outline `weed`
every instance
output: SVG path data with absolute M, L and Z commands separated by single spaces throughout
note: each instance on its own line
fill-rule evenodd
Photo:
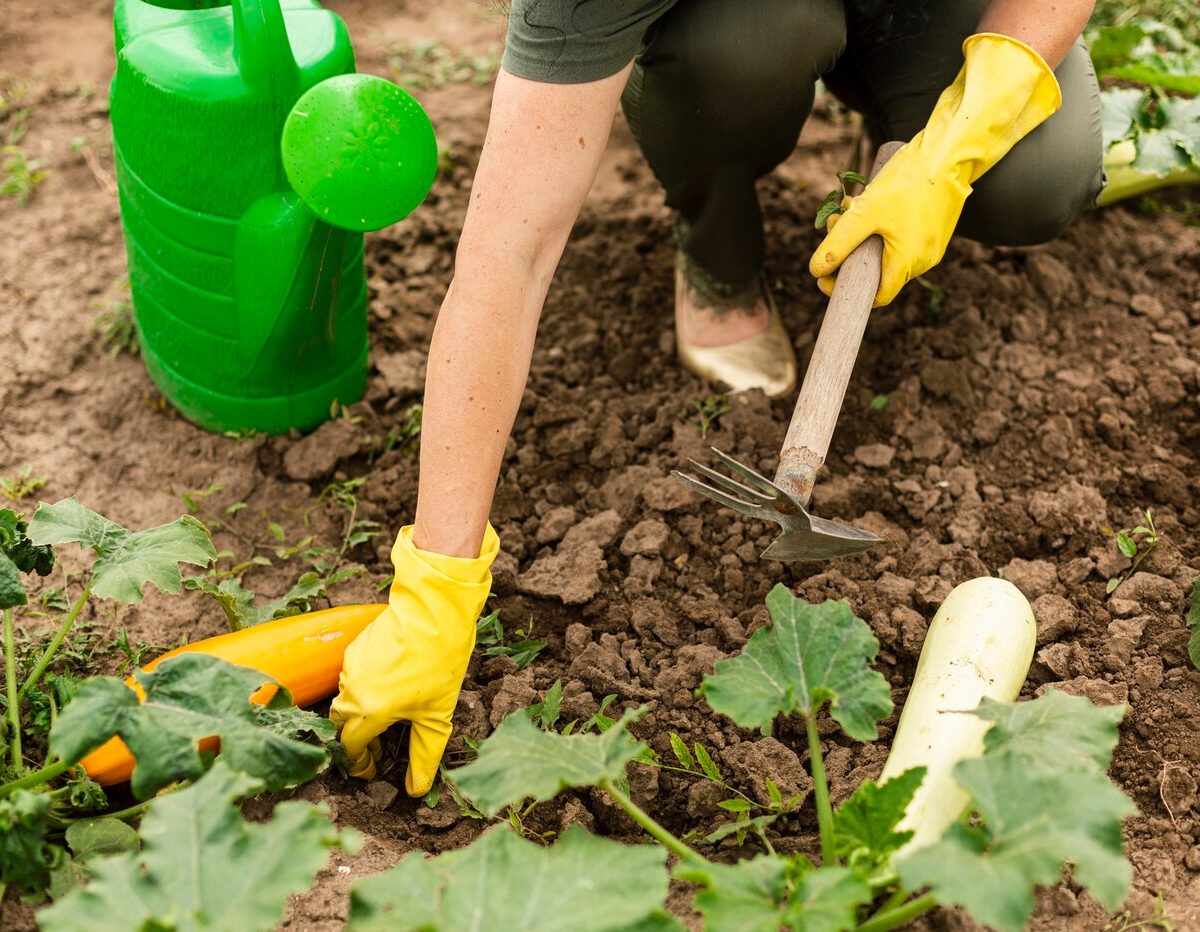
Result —
M 23 151 L 17 145 L 6 145 L 0 148 L 0 197 L 14 197 L 22 207 L 27 206 L 37 188 L 47 176 L 42 159 L 28 159 Z
M 941 322 L 946 294 L 944 287 L 928 281 L 923 277 L 918 277 L 914 281 L 929 292 L 929 296 L 924 311 L 927 319 L 931 324 L 936 325 Z
M 482 56 L 469 56 L 437 42 L 421 42 L 397 46 L 388 57 L 388 64 L 398 84 L 413 89 L 437 89 L 453 84 L 467 83 L 479 86 L 488 84 L 495 76 L 499 68 L 500 55 L 498 46 Z
M 117 648 L 124 657 L 117 672 L 118 677 L 124 674 L 128 671 L 140 668 L 143 664 L 146 653 L 160 654 L 171 648 L 165 645 L 155 645 L 142 641 L 135 643 L 131 642 L 126 628 L 120 627 L 117 632 L 116 641 Z
M 198 503 L 208 498 L 224 488 L 224 483 L 216 482 L 203 489 L 186 490 L 180 493 L 183 502 L 186 508 L 188 513 L 194 513 L 197 509 Z
M 698 416 L 701 438 L 707 437 L 710 430 L 719 425 L 719 419 L 732 411 L 728 396 L 721 394 L 717 394 L 690 401 L 679 413 L 679 420 L 686 422 Z
M 115 357 L 124 352 L 137 356 L 140 351 L 132 301 L 129 297 L 108 301 L 93 319 L 92 328 L 99 336 L 110 357 Z
M 370 459 L 371 464 L 380 457 L 394 449 L 398 449 L 403 454 L 413 453 L 417 449 L 422 426 L 423 406 L 418 403 L 408 407 L 400 424 L 389 429 L 376 451 L 371 454 Z
M 838 189 L 830 191 L 821 202 L 818 208 L 814 223 L 816 229 L 822 230 L 827 228 L 830 217 L 843 213 L 845 209 L 843 203 L 848 196 L 847 185 L 852 184 L 867 185 L 868 179 L 858 172 L 847 170 L 836 173 L 839 184 Z
M 30 497 L 33 493 L 45 487 L 46 481 L 45 477 L 32 475 L 32 465 L 24 464 L 18 471 L 16 476 L 12 478 L 0 476 L 0 495 L 9 500 L 14 501 Z
M 476 635 L 477 644 L 485 649 L 484 655 L 489 657 L 498 656 L 506 656 L 511 658 L 519 669 L 523 669 L 531 663 L 546 646 L 545 642 L 538 641 L 531 638 L 532 624 L 528 632 L 520 629 L 515 630 L 516 642 L 505 645 L 505 632 L 500 619 L 500 612 L 497 610 L 477 620 Z
M 1166 913 L 1164 902 L 1161 893 L 1155 899 L 1154 910 L 1151 916 L 1140 919 L 1134 919 L 1131 911 L 1124 911 L 1103 927 L 1103 932 L 1131 932 L 1136 929 L 1145 929 L 1156 928 L 1168 932 L 1175 932 L 1176 926 Z
M 439 176 L 447 178 L 452 177 L 458 167 L 459 161 L 457 156 L 448 148 L 440 145 L 438 148 L 437 171 Z
M 1161 540 L 1161 536 L 1155 527 L 1151 511 L 1147 509 L 1143 511 L 1145 523 L 1131 529 L 1127 528 L 1115 531 L 1106 526 L 1101 527 L 1101 531 L 1105 536 L 1115 540 L 1119 552 L 1131 561 L 1130 566 L 1106 581 L 1106 593 L 1110 595 L 1136 572 L 1143 561 L 1157 547 Z
M 889 396 L 885 394 L 875 394 L 869 403 L 869 410 L 877 412 L 881 412 L 886 409 L 889 402 Z
M 1184 199 L 1182 207 L 1176 208 L 1162 203 L 1152 195 L 1145 195 L 1139 199 L 1138 206 L 1143 212 L 1155 216 L 1166 216 L 1180 221 L 1187 227 L 1200 227 L 1200 202 L 1195 202 L 1190 199 Z

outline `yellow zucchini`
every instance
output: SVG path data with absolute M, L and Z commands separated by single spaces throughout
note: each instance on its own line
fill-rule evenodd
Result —
M 200 652 L 218 657 L 231 663 L 255 669 L 277 680 L 292 693 L 295 704 L 304 706 L 333 694 L 336 690 L 346 647 L 385 608 L 381 603 L 344 606 L 283 618 L 182 646 L 166 653 L 141 668 L 150 672 L 161 662 L 184 653 Z M 83 759 L 82 764 L 90 777 L 105 786 L 129 780 L 135 760 L 119 737 L 114 737 Z M 266 685 L 253 695 L 252 701 L 266 703 L 276 691 L 275 685 Z M 201 741 L 201 750 L 214 750 L 219 744 L 217 737 Z M 126 682 L 141 694 L 133 677 Z

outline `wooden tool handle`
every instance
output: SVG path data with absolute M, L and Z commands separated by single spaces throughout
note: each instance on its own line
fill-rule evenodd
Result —
M 871 235 L 846 258 L 838 270 L 836 284 L 822 323 L 781 452 L 775 483 L 807 507 L 818 470 L 824 462 L 879 284 L 883 241 L 878 235 Z M 880 147 L 871 171 L 872 179 L 902 144 L 893 141 Z

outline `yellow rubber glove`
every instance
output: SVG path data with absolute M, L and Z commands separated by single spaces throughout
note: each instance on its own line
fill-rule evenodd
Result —
M 982 33 L 966 38 L 963 48 L 965 62 L 955 81 L 941 95 L 924 129 L 894 155 L 861 195 L 849 199 L 848 210 L 838 218 L 810 260 L 810 271 L 826 295 L 832 294 L 836 270 L 849 254 L 873 233 L 884 238 L 881 281 L 873 306 L 889 304 L 906 283 L 936 265 L 942 258 L 974 182 L 1061 105 L 1061 91 L 1053 72 L 1037 52 L 1018 40 L 998 34 Z
M 374 778 L 379 750 L 378 736 L 396 721 L 411 722 L 406 790 L 411 796 L 421 796 L 430 790 L 452 728 L 452 717 L 476 638 L 476 622 L 490 592 L 492 564 L 499 550 L 499 538 L 489 524 L 478 559 L 458 558 L 420 550 L 412 544 L 412 525 L 401 529 L 391 553 L 395 574 L 387 608 L 348 646 L 330 716 L 341 728 L 341 739 L 351 763 L 351 775 L 367 779 Z

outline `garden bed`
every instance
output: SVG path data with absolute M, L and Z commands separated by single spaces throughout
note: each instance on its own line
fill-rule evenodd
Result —
M 1035 249 L 1002 249 L 956 240 L 942 264 L 871 321 L 813 509 L 876 531 L 893 546 L 821 566 L 759 561 L 774 530 L 700 501 L 669 475 L 711 445 L 771 472 L 791 402 L 740 394 L 708 425 L 710 389 L 676 366 L 671 345 L 673 242 L 659 187 L 620 124 L 552 288 L 492 516 L 502 542 L 492 600 L 511 644 L 517 629 L 547 646 L 522 670 L 511 656 L 477 654 L 464 685 L 449 759 L 561 680 L 564 720 L 590 718 L 606 696 L 650 709 L 632 731 L 669 757 L 668 731 L 708 747 L 730 782 L 754 796 L 769 776 L 786 795 L 808 793 L 803 730 L 786 727 L 767 739 L 716 715 L 692 692 L 717 660 L 737 651 L 766 620 L 763 597 L 779 581 L 810 601 L 845 597 L 883 643 L 878 663 L 900 708 L 930 617 L 955 583 L 1001 572 L 1033 601 L 1041 632 L 1027 697 L 1052 684 L 1100 703 L 1129 703 L 1111 774 L 1141 810 L 1126 826 L 1135 884 L 1126 906 L 1134 920 L 1152 916 L 1159 894 L 1179 929 L 1200 928 L 1200 673 L 1189 665 L 1184 617 L 1190 583 L 1200 572 L 1200 344 L 1200 228 L 1126 207 L 1087 215 L 1061 240 Z M 466 62 L 417 89 L 453 162 L 427 203 L 409 220 L 368 239 L 373 375 L 366 399 L 307 438 L 223 437 L 197 430 L 163 403 L 136 355 L 109 352 L 92 319 L 122 302 L 124 268 L 104 92 L 112 66 L 106 5 L 19 1 L 0 38 L 8 90 L 32 107 L 22 149 L 45 160 L 48 174 L 25 209 L 0 200 L 6 234 L 0 246 L 0 324 L 9 342 L 0 381 L 0 477 L 27 465 L 47 482 L 15 507 L 71 496 L 133 528 L 178 516 L 188 489 L 196 516 L 216 528 L 217 548 L 273 561 L 245 572 L 247 587 L 279 596 L 307 566 L 276 553 L 312 534 L 316 545 L 339 546 L 345 511 L 323 488 L 359 478 L 357 518 L 378 521 L 386 532 L 347 554 L 368 571 L 332 589 L 333 602 L 378 600 L 392 532 L 413 515 L 417 457 L 395 434 L 421 398 L 422 356 L 444 291 L 487 116 L 486 66 L 503 26 L 480 7 L 355 0 L 337 3 L 358 41 L 361 68 L 390 76 L 398 45 L 438 39 Z M 417 847 L 434 853 L 464 846 L 484 829 L 444 793 L 436 807 L 328 774 L 298 793 L 325 802 L 368 841 L 356 857 L 337 852 L 315 891 L 292 904 L 288 928 L 339 929 L 350 883 Z M 812 119 L 794 157 L 761 187 L 768 228 L 768 278 L 803 361 L 825 305 L 805 270 L 818 236 L 809 220 L 851 144 L 851 130 L 835 112 Z M 224 615 L 197 592 L 174 600 L 154 594 L 132 609 L 96 609 L 96 631 L 166 646 L 224 631 Z M 678 773 L 635 771 L 632 798 L 676 833 L 729 820 L 710 784 Z M 637 839 L 639 829 L 598 791 L 578 791 L 537 806 L 523 820 L 529 832 L 559 832 L 574 822 L 618 839 Z M 831 729 L 825 757 L 834 802 L 882 767 L 894 715 L 877 745 L 858 745 Z M 1033 929 L 1102 929 L 1103 910 L 1071 883 L 1044 891 Z M 1113 594 L 1105 590 L 1129 565 L 1105 530 L 1138 526 L 1148 508 L 1162 541 Z M 777 850 L 818 852 L 811 805 L 768 830 Z M 0 905 L 4 929 L 28 928 L 32 914 L 11 897 Z M 98 637 L 96 666 L 110 672 L 120 658 Z M 942 912 L 926 928 L 970 927 Z M 733 837 L 708 854 L 732 859 Z M 402 786 L 402 762 L 380 780 Z

